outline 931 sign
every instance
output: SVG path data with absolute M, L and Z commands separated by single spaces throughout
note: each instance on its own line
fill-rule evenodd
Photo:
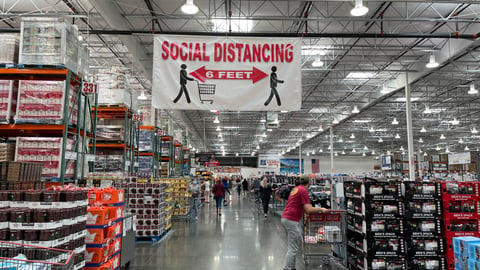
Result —
M 83 82 L 82 88 L 82 92 L 89 94 L 96 94 L 98 91 L 98 87 L 96 83 L 88 82 Z

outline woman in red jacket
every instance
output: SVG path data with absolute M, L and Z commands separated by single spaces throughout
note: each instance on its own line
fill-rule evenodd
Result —
M 213 192 L 216 203 L 217 215 L 221 216 L 221 208 L 223 200 L 225 196 L 225 190 L 224 186 L 221 181 L 222 180 L 217 180 L 216 183 L 213 188 Z

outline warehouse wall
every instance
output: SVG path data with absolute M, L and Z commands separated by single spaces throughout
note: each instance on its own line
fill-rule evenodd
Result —
M 357 157 L 339 156 L 334 158 L 334 173 L 350 173 L 361 174 L 374 171 L 374 165 L 380 164 L 380 160 L 375 160 L 371 157 Z M 303 157 L 304 161 L 305 168 L 304 173 L 308 174 L 312 173 L 311 159 L 320 159 L 320 173 L 331 173 L 330 164 L 330 156 L 324 156 L 318 157 L 310 156 L 308 157 Z M 288 156 L 284 158 L 298 158 L 298 156 Z

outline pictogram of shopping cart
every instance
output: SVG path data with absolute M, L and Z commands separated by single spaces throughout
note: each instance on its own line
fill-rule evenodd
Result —
M 196 81 L 198 88 L 199 95 L 201 103 L 203 104 L 205 102 L 209 101 L 211 105 L 215 101 L 212 99 L 205 99 L 209 97 L 207 96 L 211 96 L 215 95 L 216 84 L 202 84 L 197 81 Z

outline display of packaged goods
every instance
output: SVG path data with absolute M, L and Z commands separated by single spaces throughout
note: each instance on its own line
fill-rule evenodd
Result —
M 114 173 L 123 171 L 123 162 L 124 156 L 122 155 L 114 155 L 102 154 L 100 153 L 95 156 L 95 172 L 100 172 L 105 173 L 109 172 Z
M 429 238 L 442 237 L 443 235 L 442 225 L 442 221 L 438 218 L 436 219 L 412 219 L 406 221 L 406 234 L 413 238 Z
M 11 80 L 0 80 L 0 123 L 7 123 L 11 122 L 14 118 L 16 112 L 18 91 L 18 85 L 15 81 Z
M 406 219 L 418 219 L 433 218 L 442 217 L 442 209 L 441 205 L 442 205 L 441 201 L 437 201 L 433 200 L 434 201 L 415 201 L 405 202 L 406 214 Z
M 143 173 L 147 172 L 152 173 L 152 167 L 154 166 L 155 158 L 152 156 L 140 156 L 138 157 L 137 158 L 137 167 L 138 173 Z
M 479 188 L 480 182 L 464 182 L 444 181 L 446 182 L 441 182 L 443 195 L 443 200 L 458 200 L 456 201 L 479 199 L 479 195 L 480 191 Z
M 154 110 L 155 110 L 153 106 L 152 105 L 152 101 L 150 100 L 138 100 L 138 113 L 142 114 L 143 118 L 142 125 L 147 126 L 155 126 Z
M 443 201 L 444 209 L 444 218 L 449 220 L 458 219 L 474 219 L 480 217 L 480 201 L 458 201 L 449 200 Z
M 89 172 L 87 178 L 90 180 L 110 180 L 114 181 L 123 180 L 125 179 L 125 173 L 123 172 Z
M 411 239 L 408 243 L 408 256 L 413 257 L 422 257 L 441 256 L 445 254 L 445 246 L 443 238 L 420 238 L 416 239 Z
M 60 124 L 65 120 L 64 118 L 67 114 L 64 109 L 66 82 L 64 81 L 42 81 L 20 80 L 19 84 L 17 106 L 15 121 L 19 123 L 35 123 Z M 78 105 L 74 107 L 77 93 L 77 87 L 70 85 L 69 96 L 68 100 L 69 104 L 68 109 L 68 113 L 72 112 L 69 121 L 70 124 L 77 124 Z
M 38 163 L 28 162 L 18 162 L 7 161 L 3 162 L 0 162 L 0 180 L 8 181 L 13 182 L 37 182 L 41 181 L 42 171 L 42 164 Z
M 0 143 L 0 162 L 5 161 L 14 161 L 15 157 L 15 145 L 16 145 L 14 141 L 9 141 L 5 143 Z
M 133 97 L 129 86 L 128 79 L 123 73 L 115 72 L 104 72 L 95 74 L 95 80 L 98 86 L 98 104 L 103 105 L 124 105 L 129 108 L 132 108 L 132 101 Z
M 78 69 L 78 51 L 79 43 L 77 26 L 70 24 L 66 18 L 54 17 L 24 17 L 21 24 L 21 31 L 19 57 L 19 64 L 28 65 L 52 65 L 56 66 L 61 65 L 77 73 Z
M 425 258 L 412 258 L 408 263 L 408 269 L 415 270 L 422 270 L 426 269 L 439 270 L 446 270 L 447 268 L 445 261 L 445 258 L 439 257 L 427 257 Z
M 162 142 L 161 152 L 161 156 L 164 157 L 168 157 L 170 156 L 170 152 L 171 142 L 167 141 L 168 142 Z
M 434 200 L 441 197 L 442 193 L 441 186 L 439 182 L 413 182 L 407 181 L 404 182 L 405 188 L 405 197 L 407 201 L 416 200 Z
M 0 40 L 3 40 L 0 44 L 0 64 L 11 64 L 12 67 L 14 63 L 15 64 L 18 63 L 18 58 L 19 42 L 18 35 L 16 34 L 7 34 L 3 33 L 5 34 L 0 34 Z M 7 67 L 10 65 L 6 65 Z
M 138 142 L 139 146 L 138 150 L 142 152 L 147 152 L 155 150 L 154 149 L 155 130 L 144 129 L 140 129 L 138 132 Z
M 78 46 L 78 64 L 77 62 L 78 68 L 78 74 L 84 78 L 88 78 L 87 77 L 89 73 L 89 51 L 85 44 L 82 44 Z
M 17 137 L 15 156 L 15 161 L 22 162 L 37 162 L 43 164 L 42 177 L 60 177 L 61 171 L 61 166 L 67 166 L 61 163 L 61 157 L 62 151 L 72 151 L 75 142 L 71 139 L 67 139 L 66 145 L 66 149 L 63 149 L 63 138 L 47 137 Z M 74 177 L 74 162 L 70 162 L 66 168 L 65 177 Z
M 125 129 L 123 125 L 115 126 L 98 125 L 97 128 L 96 133 L 97 137 L 97 141 L 123 141 L 124 139 Z

